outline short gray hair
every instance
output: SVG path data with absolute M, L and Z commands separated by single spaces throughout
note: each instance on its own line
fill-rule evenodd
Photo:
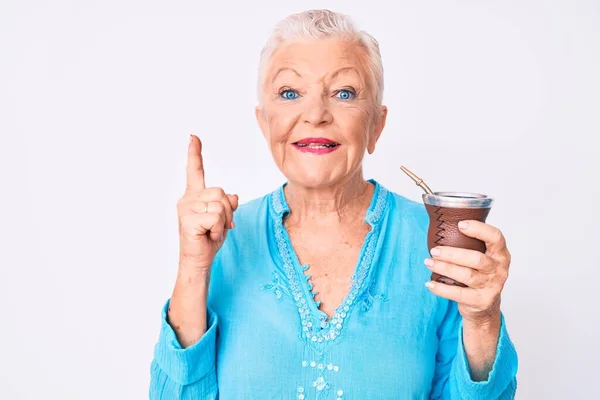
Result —
M 382 104 L 384 86 L 382 61 L 378 43 L 374 37 L 358 28 L 352 19 L 343 14 L 324 9 L 322 10 L 310 10 L 288 16 L 277 24 L 271 32 L 266 44 L 261 51 L 258 74 L 258 89 L 259 101 L 262 101 L 262 92 L 265 79 L 266 69 L 271 57 L 282 44 L 293 41 L 315 39 L 338 38 L 356 43 L 366 51 L 373 93 L 373 99 L 376 107 Z

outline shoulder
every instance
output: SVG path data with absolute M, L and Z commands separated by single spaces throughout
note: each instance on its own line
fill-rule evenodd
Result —
M 269 198 L 271 194 L 270 193 L 253 199 L 239 205 L 237 210 L 234 213 L 234 221 L 238 226 L 238 224 L 243 225 L 248 222 L 254 222 L 258 216 L 267 212 Z
M 221 248 L 216 255 L 215 264 L 232 265 L 236 265 L 240 254 L 250 254 L 257 257 L 260 249 L 264 248 L 268 227 L 267 219 L 268 219 L 270 193 L 248 201 L 239 205 L 237 209 L 233 214 L 234 228 L 228 230 L 226 238 Z
M 227 233 L 229 237 L 234 240 L 243 240 L 247 242 L 252 240 L 258 238 L 263 231 L 268 216 L 269 208 L 269 202 L 271 194 L 269 193 L 253 199 L 239 205 L 233 216 L 235 227 Z
M 389 201 L 392 218 L 399 218 L 403 224 L 408 226 L 412 230 L 418 230 L 423 232 L 427 231 L 429 223 L 429 217 L 423 203 L 409 198 L 398 193 L 388 190 Z

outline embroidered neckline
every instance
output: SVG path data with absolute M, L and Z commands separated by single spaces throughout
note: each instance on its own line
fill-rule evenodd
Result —
M 312 286 L 308 281 L 312 276 L 304 274 L 309 265 L 301 265 L 293 248 L 288 234 L 283 224 L 283 218 L 290 210 L 284 195 L 284 185 L 270 194 L 271 216 L 273 220 L 275 237 L 279 254 L 283 262 L 283 266 L 292 299 L 295 303 L 300 317 L 302 329 L 301 336 L 303 340 L 314 345 L 318 348 L 331 346 L 341 335 L 344 321 L 358 302 L 357 298 L 363 294 L 375 252 L 380 230 L 379 222 L 382 218 L 388 199 L 388 191 L 375 180 L 369 180 L 375 187 L 372 199 L 364 220 L 372 227 L 367 234 L 363 243 L 349 292 L 335 311 L 333 316 L 329 321 L 327 314 L 319 309 L 320 302 L 315 301 L 316 293 L 312 293 Z

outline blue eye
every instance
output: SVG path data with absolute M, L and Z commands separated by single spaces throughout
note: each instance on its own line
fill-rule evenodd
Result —
M 288 89 L 281 92 L 280 93 L 280 97 L 287 100 L 291 100 L 295 99 L 299 97 L 299 95 L 296 91 Z
M 342 89 L 336 93 L 336 97 L 342 100 L 349 100 L 354 98 L 355 94 L 354 92 L 348 89 Z

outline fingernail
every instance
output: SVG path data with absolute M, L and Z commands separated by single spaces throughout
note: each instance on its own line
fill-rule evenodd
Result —
M 431 258 L 426 258 L 424 261 L 425 265 L 429 267 L 432 267 L 434 264 L 434 260 L 430 259 Z
M 231 229 L 235 228 L 235 224 L 234 221 L 231 221 Z
M 437 248 L 433 248 L 431 251 L 431 255 L 436 256 L 437 256 L 441 254 L 441 251 Z
M 224 241 L 223 240 L 223 235 L 220 235 L 218 238 L 218 242 Z
M 430 282 L 426 282 L 425 285 L 426 287 L 430 289 L 434 288 L 434 286 L 435 286 L 433 282 L 429 281 Z
M 461 229 L 465 229 L 465 230 L 469 228 L 469 226 L 468 222 L 464 221 L 460 221 L 458 224 L 458 227 Z

